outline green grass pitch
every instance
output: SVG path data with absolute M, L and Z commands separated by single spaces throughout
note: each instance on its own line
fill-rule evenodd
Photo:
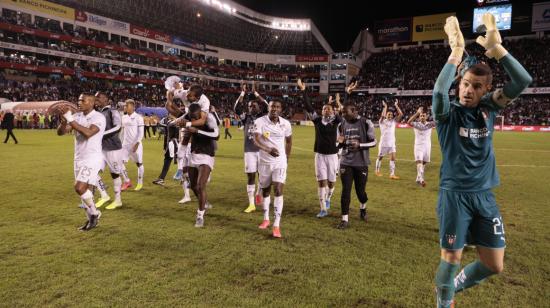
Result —
M 388 159 L 383 162 L 384 177 L 375 177 L 371 169 L 367 186 L 370 221 L 368 225 L 358 220 L 358 200 L 353 196 L 350 217 L 351 228 L 344 231 L 334 229 L 339 220 L 340 186 L 338 182 L 329 217 L 317 219 L 318 206 L 313 160 L 313 127 L 294 127 L 293 146 L 284 196 L 285 202 L 281 226 L 283 240 L 272 239 L 269 231 L 256 228 L 262 217 L 261 210 L 248 215 L 242 212 L 247 204 L 242 154 L 242 132 L 232 128 L 234 140 L 220 140 L 212 181 L 209 186 L 209 198 L 215 207 L 205 215 L 205 229 L 194 229 L 196 200 L 182 207 L 176 203 L 183 196 L 179 184 L 171 180 L 176 168 L 170 169 L 166 189 L 150 183 L 158 176 L 162 163 L 162 142 L 155 140 L 144 140 L 145 186 L 141 192 L 123 192 L 123 208 L 112 211 L 104 210 L 99 227 L 91 232 L 79 232 L 75 229 L 85 220 L 83 210 L 76 208 L 80 200 L 73 190 L 73 136 L 57 137 L 54 131 L 14 131 L 21 144 L 0 144 L 0 307 L 34 306 L 68 306 L 243 307 L 263 306 L 278 307 L 434 307 L 434 273 L 439 261 L 438 228 L 435 212 L 440 156 L 435 131 L 433 135 L 432 163 L 426 167 L 427 188 L 415 186 L 416 169 L 413 160 L 413 131 L 405 129 L 397 130 L 398 156 L 397 173 L 402 179 L 394 182 L 388 178 Z M 550 235 L 548 224 L 550 217 L 550 134 L 497 132 L 494 137 L 497 160 L 502 184 L 495 191 L 504 218 L 507 243 L 504 273 L 457 296 L 459 307 L 542 307 L 548 305 L 550 290 Z M 474 260 L 475 251 L 465 251 L 464 265 Z M 134 181 L 137 173 L 135 165 L 129 164 L 129 172 Z M 106 182 L 112 196 L 112 181 L 105 175 Z

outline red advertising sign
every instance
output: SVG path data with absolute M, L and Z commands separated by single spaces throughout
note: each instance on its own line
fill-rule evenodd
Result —
M 130 26 L 130 32 L 131 34 L 144 37 L 160 41 L 167 43 L 171 43 L 171 39 L 170 35 L 160 32 L 137 26 L 136 26 L 132 24 Z

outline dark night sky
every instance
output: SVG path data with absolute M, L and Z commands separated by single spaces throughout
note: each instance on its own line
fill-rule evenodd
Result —
M 383 19 L 425 15 L 450 12 L 468 12 L 477 6 L 476 0 L 451 0 L 395 1 L 391 0 L 377 1 L 333 1 L 319 0 L 315 1 L 305 0 L 233 0 L 236 2 L 249 8 L 264 14 L 280 17 L 308 18 L 312 19 L 334 51 L 348 51 L 359 32 L 363 28 L 372 27 L 374 21 Z M 532 3 L 541 1 L 525 0 L 512 1 L 513 7 L 513 17 L 518 12 L 526 12 L 530 16 Z M 359 9 L 359 5 L 367 8 Z

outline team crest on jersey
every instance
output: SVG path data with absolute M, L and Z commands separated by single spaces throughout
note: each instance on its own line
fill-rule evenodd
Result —
M 264 138 L 269 138 L 270 136 L 270 132 L 264 132 L 263 134 Z
M 445 237 L 448 243 L 448 244 L 452 246 L 455 243 L 456 239 L 456 235 L 452 235 L 446 234 Z

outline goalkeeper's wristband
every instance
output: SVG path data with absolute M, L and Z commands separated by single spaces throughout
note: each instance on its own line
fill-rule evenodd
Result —
M 494 59 L 499 60 L 501 59 L 508 54 L 508 51 L 500 44 L 496 44 L 496 45 L 492 47 L 486 51 L 485 55 L 490 58 L 496 58 Z
M 71 111 L 70 110 L 68 111 L 64 114 L 63 115 L 63 116 L 68 123 L 73 122 L 74 120 L 74 118 Z
M 451 60 L 458 60 L 458 62 L 461 62 L 463 57 L 464 49 L 465 48 L 460 47 L 457 47 L 453 48 L 451 53 L 448 59 Z

